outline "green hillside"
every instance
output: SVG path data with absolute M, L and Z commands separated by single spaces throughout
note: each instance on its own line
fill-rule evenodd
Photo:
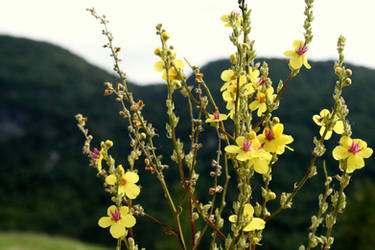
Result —
M 0 230 L 7 230 L 47 232 L 53 235 L 63 235 L 94 243 L 114 244 L 108 232 L 97 226 L 97 219 L 105 213 L 110 198 L 102 191 L 103 183 L 95 177 L 95 171 L 87 167 L 88 160 L 81 153 L 83 138 L 75 124 L 74 115 L 79 112 L 89 117 L 88 126 L 94 136 L 94 144 L 99 144 L 101 140 L 110 139 L 116 143 L 113 152 L 117 160 L 126 163 L 128 134 L 126 122 L 118 116 L 119 107 L 112 97 L 103 97 L 103 81 L 116 81 L 114 76 L 63 49 L 50 44 L 6 36 L 0 36 L 0 157 L 3 161 L 0 165 Z M 312 70 L 303 72 L 293 80 L 282 98 L 278 116 L 285 125 L 287 134 L 293 135 L 295 153 L 287 153 L 275 170 L 271 188 L 276 191 L 291 190 L 293 182 L 301 178 L 308 164 L 313 146 L 311 137 L 318 133 L 319 128 L 312 123 L 312 115 L 332 105 L 332 91 L 335 80 L 332 62 L 311 62 Z M 322 175 L 318 175 L 312 183 L 308 183 L 295 202 L 299 205 L 292 210 L 283 213 L 270 223 L 274 230 L 265 232 L 264 249 L 294 249 L 306 239 L 311 213 L 316 211 L 316 199 L 321 187 Z M 352 85 L 343 91 L 350 109 L 349 118 L 352 122 L 353 137 L 365 139 L 371 147 L 375 148 L 375 128 L 372 118 L 375 114 L 375 70 L 349 65 L 353 72 Z M 128 84 L 136 99 L 141 98 L 146 104 L 145 116 L 157 129 L 160 135 L 156 143 L 161 146 L 161 153 L 170 153 L 170 147 L 164 136 L 165 102 L 166 89 L 164 85 L 140 86 Z M 168 209 L 156 179 L 145 171 L 141 161 L 139 167 L 142 191 L 137 201 L 144 205 L 147 212 L 165 220 L 169 219 L 163 211 Z M 137 218 L 136 236 L 141 245 L 149 249 L 176 249 L 171 236 L 166 236 L 167 240 L 160 241 L 164 231 L 143 218 Z M 207 83 L 213 91 L 216 102 L 225 110 L 219 91 L 222 84 L 220 73 L 229 66 L 229 61 L 221 60 L 207 64 L 201 68 Z M 357 188 L 350 191 L 359 190 L 353 197 L 354 204 L 364 204 L 357 201 L 358 195 L 369 195 L 363 190 L 374 190 L 375 164 L 373 157 L 366 161 L 366 168 L 357 172 L 353 179 Z M 207 194 L 210 159 L 216 149 L 214 145 L 208 144 L 200 152 L 200 198 L 204 200 Z M 275 85 L 288 74 L 287 61 L 278 59 L 267 60 L 270 67 L 270 75 Z M 361 217 L 360 227 L 365 228 L 375 227 L 374 214 L 356 214 L 357 209 L 351 213 Z M 182 120 L 188 117 L 182 95 L 176 94 L 176 108 Z M 355 232 L 342 229 L 340 237 L 348 241 L 362 242 Z M 207 127 L 201 140 L 207 142 L 216 135 L 212 128 Z M 178 132 L 182 138 L 188 134 L 189 124 L 180 122 Z M 169 180 L 173 180 L 177 173 L 175 168 L 167 170 Z M 350 249 L 366 249 L 366 241 Z M 365 178 L 369 180 L 365 189 L 360 185 Z M 342 221 L 353 224 L 350 216 Z M 326 154 L 327 164 L 334 161 Z M 282 247 L 274 242 L 284 242 Z

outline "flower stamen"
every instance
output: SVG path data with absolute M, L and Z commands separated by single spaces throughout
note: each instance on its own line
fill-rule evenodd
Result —
M 301 56 L 305 54 L 307 52 L 308 48 L 307 46 L 303 46 L 301 45 L 296 52 L 297 54 Z
M 119 209 L 117 209 L 113 212 L 114 211 L 110 211 L 111 215 L 111 220 L 112 220 L 116 222 L 122 219 L 121 214 Z
M 362 150 L 362 149 L 359 144 L 359 142 L 352 142 L 351 146 L 348 150 L 348 152 L 353 153 L 354 155 Z
M 275 139 L 274 133 L 272 129 L 269 130 L 265 129 L 265 136 L 268 141 L 273 141 L 271 140 Z
M 243 141 L 242 150 L 246 152 L 247 152 L 251 151 L 251 147 L 252 143 L 253 142 L 245 140 Z

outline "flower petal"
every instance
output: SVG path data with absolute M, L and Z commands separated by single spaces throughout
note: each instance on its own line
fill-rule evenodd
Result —
M 154 68 L 157 72 L 162 72 L 164 69 L 164 63 L 163 61 L 159 61 L 155 63 Z
M 112 236 L 112 237 L 117 238 L 119 238 L 125 235 L 126 234 L 126 230 L 124 225 L 120 223 L 114 223 L 110 228 L 110 232 Z
M 246 226 L 244 227 L 243 231 L 247 232 L 257 230 L 261 230 L 265 228 L 265 221 L 263 219 L 259 218 L 252 218 L 251 222 Z
M 129 171 L 125 173 L 124 177 L 127 181 L 128 182 L 133 183 L 137 183 L 139 179 L 139 177 L 137 173 L 132 171 Z
M 112 206 L 108 207 L 107 211 L 107 215 L 110 217 L 112 217 L 112 213 L 114 213 L 117 209 L 118 208 L 114 205 L 110 205 Z
M 364 158 L 368 158 L 372 155 L 373 151 L 371 148 L 366 148 L 362 149 L 359 153 L 357 153 L 358 156 Z
M 122 219 L 121 222 L 125 227 L 129 228 L 133 227 L 136 223 L 136 220 L 134 216 L 130 214 L 126 214 Z
M 342 146 L 336 146 L 332 152 L 333 157 L 335 160 L 339 160 L 348 158 L 350 155 L 349 151 L 348 153 L 348 148 L 346 148 Z
M 115 175 L 110 175 L 105 178 L 105 182 L 110 185 L 115 185 L 115 184 L 117 181 L 117 179 Z
M 140 188 L 135 184 L 131 183 L 128 183 L 126 186 L 125 191 L 124 189 L 126 196 L 130 199 L 134 199 L 138 196 L 140 192 Z
M 236 154 L 240 152 L 241 152 L 241 151 L 240 147 L 233 145 L 229 145 L 225 147 L 225 151 L 228 153 L 232 154 Z
M 106 228 L 112 225 L 114 222 L 110 217 L 104 216 L 106 217 L 101 217 L 98 222 L 98 225 L 103 228 Z

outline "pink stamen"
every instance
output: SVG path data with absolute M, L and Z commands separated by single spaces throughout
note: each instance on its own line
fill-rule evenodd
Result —
M 362 149 L 359 144 L 359 142 L 352 142 L 351 147 L 347 150 L 350 152 L 354 154 L 355 154 L 361 151 Z
M 213 112 L 213 116 L 215 120 L 218 120 L 220 118 L 220 114 L 217 110 L 214 114 Z
M 262 78 L 261 77 L 258 81 L 257 85 L 260 86 L 266 81 Z
M 274 133 L 271 128 L 270 130 L 265 129 L 265 136 L 268 141 L 270 141 L 274 139 L 275 139 Z
M 110 212 L 112 216 L 111 219 L 112 220 L 116 222 L 122 219 L 119 209 L 116 209 L 115 212 L 111 211 Z
M 253 142 L 245 140 L 243 141 L 242 150 L 246 152 L 247 152 L 251 151 L 251 147 L 252 143 Z
M 92 153 L 88 156 L 93 159 L 98 159 L 100 155 L 100 153 L 98 149 L 96 148 L 95 147 L 93 152 L 90 152 Z
M 309 47 L 305 46 L 300 45 L 300 46 L 296 52 L 297 54 L 301 56 L 305 54 L 307 52 L 308 48 Z

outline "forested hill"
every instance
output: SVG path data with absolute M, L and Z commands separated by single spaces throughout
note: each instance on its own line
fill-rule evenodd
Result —
M 110 199 L 102 190 L 103 184 L 95 175 L 95 171 L 87 167 L 88 159 L 81 154 L 83 137 L 75 125 L 74 114 L 81 113 L 89 117 L 88 127 L 94 136 L 94 144 L 99 144 L 101 140 L 110 139 L 114 141 L 113 153 L 119 163 L 126 164 L 128 135 L 126 122 L 118 116 L 119 107 L 112 96 L 103 97 L 103 81 L 116 82 L 116 78 L 112 75 L 64 49 L 51 44 L 1 35 L 0 40 L 0 217 L 0 230 L 16 230 L 39 231 L 70 236 L 91 242 L 112 242 L 109 233 L 97 226 L 97 219 L 104 215 Z M 285 125 L 286 133 L 294 136 L 294 153 L 287 153 L 275 170 L 272 189 L 276 191 L 290 191 L 292 183 L 302 177 L 313 149 L 312 138 L 320 130 L 312 121 L 313 114 L 318 114 L 321 109 L 332 107 L 332 92 L 336 79 L 333 73 L 333 62 L 311 62 L 312 70 L 302 69 L 300 74 L 291 82 L 281 100 L 281 104 L 277 114 Z M 375 112 L 375 70 L 350 65 L 353 85 L 343 90 L 350 110 L 349 118 L 353 129 L 353 138 L 363 138 L 375 149 L 375 128 L 373 124 Z M 311 212 L 316 210 L 316 198 L 321 186 L 308 185 L 299 197 L 302 205 L 278 217 L 274 223 L 275 230 L 265 234 L 264 243 L 265 249 L 294 249 L 306 238 Z M 166 89 L 164 85 L 139 86 L 129 83 L 129 88 L 137 99 L 142 99 L 146 104 L 145 117 L 154 124 L 160 134 L 157 144 L 162 146 L 161 153 L 170 153 L 169 142 L 164 139 L 165 130 L 164 119 Z M 149 212 L 163 219 L 163 208 L 167 209 L 155 177 L 144 172 L 144 167 L 140 161 L 139 167 L 142 192 L 138 200 Z M 161 241 L 162 230 L 139 217 L 135 231 L 142 245 L 149 249 L 175 249 L 171 238 Z M 217 103 L 221 106 L 221 112 L 225 111 L 219 90 L 223 82 L 220 78 L 221 72 L 229 67 L 228 60 L 219 60 L 205 65 L 201 69 Z M 202 166 L 197 169 L 202 183 L 202 200 L 206 196 L 209 179 L 209 162 L 216 147 L 208 143 L 201 151 L 200 160 Z M 285 80 L 289 71 L 286 60 L 267 59 L 275 89 L 279 79 Z M 366 161 L 366 168 L 358 171 L 352 180 L 375 179 L 375 163 L 373 158 Z M 176 108 L 182 121 L 188 117 L 185 101 L 180 93 L 176 93 Z M 351 244 L 354 238 L 356 243 L 362 241 L 350 229 L 340 232 L 341 238 L 347 240 L 345 244 Z M 213 141 L 215 131 L 207 126 L 202 139 L 203 143 Z M 189 122 L 180 122 L 178 130 L 182 138 L 189 133 Z M 366 216 L 357 227 L 375 227 Z M 175 167 L 168 170 L 170 177 L 176 176 Z M 333 163 L 331 155 L 326 153 L 327 163 Z M 274 242 L 281 240 L 285 245 L 281 247 Z M 292 227 L 303 229 L 299 232 L 292 231 Z M 195 84 L 191 77 L 188 82 Z M 364 244 L 361 248 L 352 249 L 366 249 Z

